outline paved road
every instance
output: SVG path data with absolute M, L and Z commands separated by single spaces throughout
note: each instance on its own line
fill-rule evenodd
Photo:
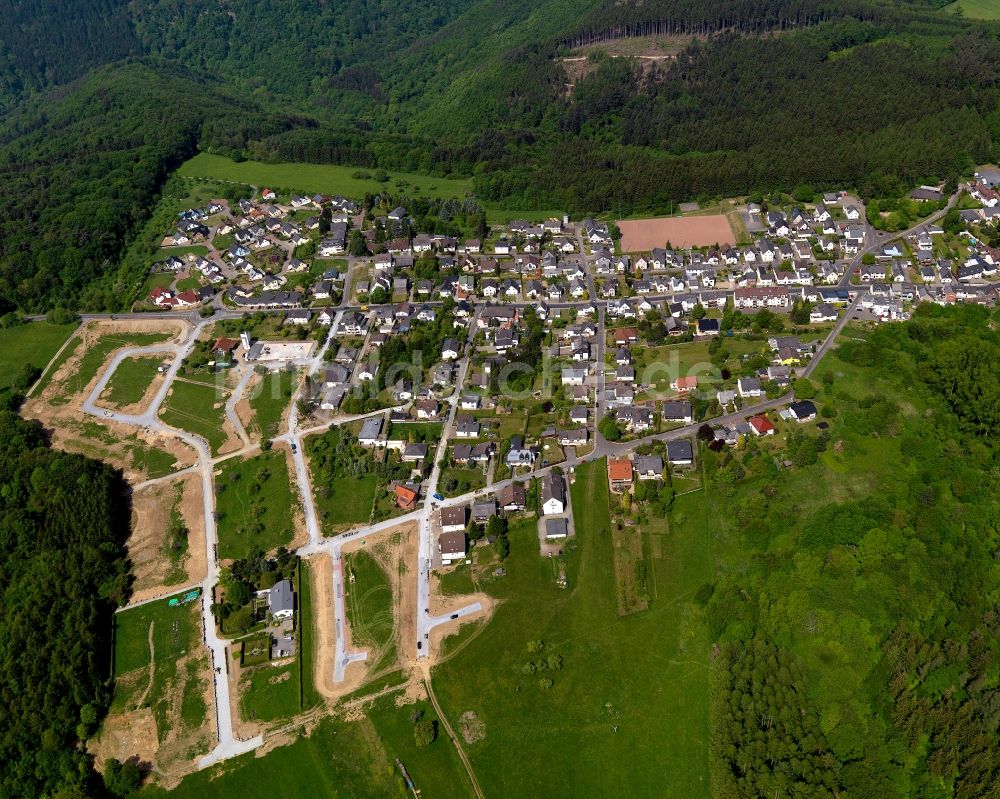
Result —
M 433 560 L 432 514 L 436 504 L 431 497 L 437 492 L 442 465 L 447 460 L 448 432 L 453 426 L 457 415 L 458 403 L 465 382 L 470 360 L 467 352 L 474 338 L 478 325 L 479 311 L 471 317 L 467 339 L 466 355 L 461 359 L 453 393 L 447 401 L 449 408 L 444 427 L 444 432 L 434 455 L 434 463 L 431 474 L 423 489 L 425 497 L 423 509 L 420 513 L 418 551 L 417 586 L 417 612 L 415 650 L 418 660 L 427 657 L 429 634 L 434 625 L 422 610 L 430 606 L 430 573 Z

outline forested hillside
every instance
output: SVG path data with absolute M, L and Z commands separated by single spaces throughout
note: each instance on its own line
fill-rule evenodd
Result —
M 234 147 L 291 125 L 261 112 L 253 103 L 237 101 L 179 68 L 130 65 L 102 68 L 68 88 L 39 96 L 0 122 L 0 203 L 5 211 L 0 218 L 0 296 L 8 303 L 33 312 L 59 305 L 113 310 L 121 306 L 125 294 L 115 280 L 119 255 L 156 198 L 167 175 L 207 141 Z
M 126 0 L 45 0 L 41 2 L 20 2 L 16 0 L 0 0 L 0 90 L 0 110 L 5 109 L 27 92 L 65 83 L 82 75 L 96 66 L 118 60 L 138 52 L 139 46 L 133 34 Z
M 735 533 L 747 551 L 740 566 L 703 590 L 713 640 L 718 642 L 712 705 L 713 793 L 723 799 L 751 796 L 994 797 L 1000 776 L 999 616 L 997 612 L 1000 506 L 992 489 L 999 469 L 993 433 L 1000 418 L 1000 398 L 993 375 L 1000 366 L 1000 340 L 985 309 L 970 306 L 946 309 L 923 305 L 909 323 L 883 326 L 844 343 L 822 364 L 824 416 L 837 420 L 833 439 L 801 437 L 802 449 L 788 448 L 797 468 L 784 472 L 751 441 L 742 452 L 706 453 L 703 462 L 712 479 L 712 491 L 732 508 Z M 850 463 L 862 479 L 842 497 L 851 474 L 834 475 Z M 820 490 L 824 502 L 805 495 Z M 813 482 L 831 474 L 830 485 Z
M 40 425 L 22 420 L 11 411 L 1 411 L 0 420 L 0 536 L 0 584 L 3 596 L 0 614 L 0 697 L 0 796 L 9 797 L 67 796 L 102 795 L 91 783 L 101 786 L 77 742 L 93 733 L 110 697 L 108 687 L 112 613 L 128 588 L 128 568 L 124 553 L 130 514 L 124 481 L 118 472 L 99 462 L 48 448 Z
M 0 223 L 0 303 L 37 311 L 61 303 L 103 310 L 128 302 L 114 284 L 118 257 L 173 167 L 198 149 L 261 160 L 290 160 L 473 176 L 478 197 L 512 209 L 561 208 L 574 213 L 663 211 L 679 201 L 778 189 L 852 187 L 866 197 L 898 196 L 916 183 L 957 177 L 975 163 L 995 159 L 1000 139 L 1000 28 L 942 13 L 934 0 L 770 0 L 766 2 L 669 0 L 528 0 L 427 0 L 399 5 L 377 0 L 338 3 L 140 0 L 94 0 L 68 5 L 54 1 L 35 7 L 11 3 L 0 36 L 0 107 L 13 107 L 0 122 L 0 201 L 11 212 Z M 649 33 L 672 36 L 677 57 L 651 62 L 571 50 L 575 45 Z M 580 75 L 567 73 L 566 57 L 587 58 Z

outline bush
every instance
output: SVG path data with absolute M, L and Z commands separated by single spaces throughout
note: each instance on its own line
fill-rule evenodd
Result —
M 418 748 L 425 748 L 429 746 L 433 743 L 437 736 L 437 720 L 422 718 L 414 724 L 414 739 L 415 743 Z

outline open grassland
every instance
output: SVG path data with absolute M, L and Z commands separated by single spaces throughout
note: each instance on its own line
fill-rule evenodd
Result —
M 160 366 L 165 361 L 163 356 L 143 356 L 124 359 L 117 367 L 101 397 L 102 402 L 118 407 L 125 407 L 139 402 L 144 396 L 156 377 Z
M 275 164 L 247 161 L 238 163 L 222 156 L 201 152 L 180 167 L 177 175 L 193 179 L 205 179 L 254 185 L 258 188 L 265 186 L 278 190 L 284 189 L 307 194 L 339 194 L 360 200 L 366 193 L 378 194 L 388 189 L 398 193 L 446 199 L 452 198 L 461 199 L 473 192 L 472 179 L 456 177 L 448 178 L 385 170 L 388 179 L 383 182 L 376 179 L 378 170 L 339 165 L 296 163 Z M 542 221 L 549 218 L 562 218 L 563 210 L 549 209 L 511 210 L 486 203 L 484 207 L 491 223 L 504 224 L 513 219 L 523 219 L 527 221 Z
M 270 439 L 279 434 L 282 415 L 288 407 L 298 379 L 298 373 L 280 372 L 269 372 L 256 387 L 249 400 L 253 415 L 252 431 L 261 439 Z
M 246 557 L 253 548 L 258 547 L 267 552 L 290 543 L 294 535 L 292 513 L 296 500 L 292 490 L 284 451 L 272 450 L 250 458 L 225 460 L 216 481 L 219 546 L 219 556 L 224 559 Z
M 162 421 L 174 427 L 201 436 L 208 442 L 213 454 L 218 454 L 220 448 L 225 444 L 227 437 L 224 427 L 226 392 L 215 385 L 193 383 L 178 379 L 173 384 L 159 414 Z
M 26 365 L 43 370 L 48 363 L 76 328 L 77 324 L 56 325 L 45 322 L 34 322 L 0 330 L 0 389 L 13 385 Z
M 945 6 L 941 9 L 947 13 L 961 12 L 963 16 L 972 19 L 995 20 L 1000 19 L 1000 0 L 957 0 Z
M 410 173 L 387 171 L 388 181 L 383 183 L 374 178 L 375 170 L 339 165 L 295 163 L 276 164 L 247 161 L 238 163 L 222 156 L 200 153 L 179 167 L 178 174 L 185 177 L 204 178 L 250 184 L 258 188 L 266 186 L 276 190 L 287 189 L 294 192 L 336 194 L 359 199 L 366 193 L 379 193 L 389 187 L 402 186 L 429 197 L 461 198 L 472 190 L 471 179 L 448 179 Z M 369 176 L 355 178 L 355 174 Z
M 649 564 L 657 573 L 648 611 L 619 618 L 616 603 L 605 460 L 579 467 L 572 493 L 577 538 L 566 547 L 567 589 L 558 587 L 552 562 L 539 555 L 534 521 L 514 525 L 511 534 L 511 554 L 505 565 L 507 576 L 485 587 L 501 601 L 492 620 L 433 672 L 435 690 L 453 725 L 459 726 L 462 714 L 472 710 L 484 727 L 483 739 L 465 746 L 486 795 L 609 795 L 698 797 L 708 795 L 708 638 L 697 607 L 689 600 L 699 586 L 712 578 L 714 563 L 711 541 L 703 527 L 679 524 Z M 551 656 L 562 658 L 560 669 L 528 670 Z M 528 653 L 529 641 L 543 641 L 541 653 Z M 552 687 L 542 688 L 541 679 L 552 679 Z

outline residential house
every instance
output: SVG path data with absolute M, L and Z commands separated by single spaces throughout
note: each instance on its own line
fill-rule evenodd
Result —
M 755 378 L 740 378 L 737 382 L 737 391 L 741 397 L 759 397 L 765 395 L 759 379 Z
M 295 605 L 294 600 L 294 594 L 291 581 L 286 579 L 275 583 L 267 592 L 267 601 L 268 613 L 274 621 L 293 618 Z
M 542 483 L 541 502 L 543 515 L 557 515 L 565 512 L 566 502 L 566 487 L 562 476 L 554 473 L 549 473 L 543 479 Z
M 501 488 L 498 494 L 498 502 L 501 509 L 507 512 L 516 512 L 523 511 L 526 506 L 526 489 L 523 485 L 516 483 L 511 483 Z
M 438 538 L 438 548 L 443 566 L 457 561 L 465 560 L 467 543 L 464 528 L 465 508 L 460 508 L 463 519 L 462 529 L 443 533 Z
M 688 425 L 693 423 L 693 410 L 691 401 L 681 400 L 683 401 L 665 401 L 662 405 L 661 418 L 664 423 L 674 424 L 678 423 Z
M 627 490 L 633 484 L 633 469 L 631 460 L 625 458 L 623 459 L 612 459 L 608 461 L 608 475 L 610 484 L 613 491 L 621 492 Z
M 467 506 L 463 505 L 441 508 L 440 513 L 441 531 L 445 533 L 464 532 L 467 524 Z M 464 547 L 461 554 L 464 556 Z
M 667 442 L 667 457 L 668 461 L 671 465 L 684 466 L 691 466 L 694 462 L 694 456 L 692 442 L 688 439 L 682 439 L 680 440 Z
M 815 418 L 817 413 L 815 404 L 809 400 L 793 402 L 789 407 L 789 413 L 797 422 L 803 422 L 811 420 Z
M 750 427 L 754 434 L 758 436 L 766 436 L 773 435 L 775 431 L 775 425 L 763 414 L 751 417 L 748 421 Z
M 661 456 L 657 455 L 641 455 L 636 457 L 635 469 L 638 480 L 661 480 L 663 477 L 664 464 Z

